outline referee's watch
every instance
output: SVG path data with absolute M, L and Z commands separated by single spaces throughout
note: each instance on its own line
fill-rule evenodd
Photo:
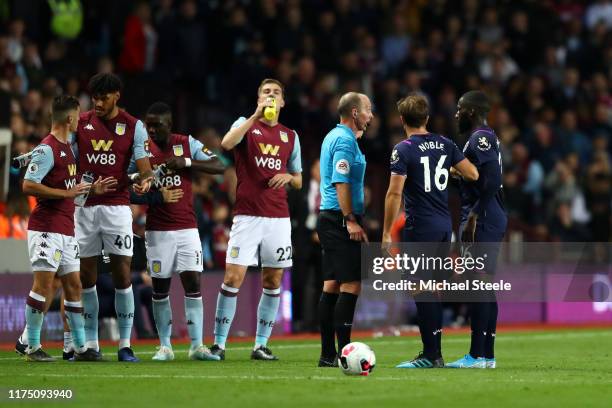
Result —
M 343 214 L 343 218 L 345 222 L 351 221 L 352 222 L 357 222 L 357 220 L 354 214 L 351 211 L 351 213 L 344 215 Z

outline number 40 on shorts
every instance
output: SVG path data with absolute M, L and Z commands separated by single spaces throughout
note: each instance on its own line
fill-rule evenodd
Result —
M 116 235 L 116 237 L 114 243 L 115 246 L 120 249 L 124 248 L 127 249 L 131 249 L 132 245 L 132 236 L 130 235 L 120 236 L 122 235 Z

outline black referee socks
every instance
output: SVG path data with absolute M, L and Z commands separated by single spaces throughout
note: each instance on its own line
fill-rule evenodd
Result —
M 335 346 L 334 314 L 339 295 L 334 293 L 322 292 L 318 306 L 320 326 L 322 351 L 322 357 L 333 360 L 336 357 L 337 353 Z
M 336 305 L 334 319 L 335 326 L 338 342 L 338 352 L 341 352 L 344 346 L 350 343 L 351 332 L 352 328 L 354 314 L 358 297 L 359 296 L 346 292 L 341 292 Z

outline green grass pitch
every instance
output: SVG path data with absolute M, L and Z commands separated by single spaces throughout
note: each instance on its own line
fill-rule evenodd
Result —
M 493 370 L 405 370 L 395 369 L 394 365 L 413 356 L 419 349 L 419 337 L 358 338 L 373 348 L 377 357 L 377 365 L 371 377 L 348 377 L 335 368 L 320 369 L 315 367 L 319 350 L 317 341 L 271 341 L 270 347 L 282 360 L 277 362 L 249 361 L 251 343 L 231 343 L 228 347 L 226 361 L 218 363 L 187 361 L 186 345 L 175 345 L 176 360 L 172 362 L 154 362 L 150 360 L 155 348 L 151 346 L 135 346 L 136 353 L 143 361 L 138 364 L 127 364 L 114 361 L 103 363 L 77 363 L 61 362 L 46 364 L 26 363 L 13 352 L 0 351 L 0 405 L 8 406 L 139 407 L 285 407 L 357 407 L 370 406 L 435 407 L 444 405 L 451 407 L 612 407 L 612 329 L 568 330 L 530 332 L 524 331 L 499 332 L 497 342 L 498 368 Z M 72 389 L 75 396 L 71 402 L 17 402 L 6 399 L 10 388 L 29 389 Z M 469 339 L 467 334 L 449 334 L 444 337 L 444 355 L 447 361 L 460 357 L 467 350 Z M 116 359 L 115 348 L 105 347 L 106 357 Z M 60 350 L 54 349 L 51 354 L 58 355 Z

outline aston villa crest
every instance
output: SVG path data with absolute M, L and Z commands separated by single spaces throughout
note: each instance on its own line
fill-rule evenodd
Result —
M 280 138 L 284 143 L 288 143 L 288 134 L 286 132 L 282 131 L 280 131 Z
M 118 123 L 116 124 L 115 133 L 120 136 L 121 136 L 125 134 L 126 128 L 126 124 L 122 123 Z
M 183 146 L 181 145 L 173 145 L 173 152 L 175 156 L 183 156 Z

